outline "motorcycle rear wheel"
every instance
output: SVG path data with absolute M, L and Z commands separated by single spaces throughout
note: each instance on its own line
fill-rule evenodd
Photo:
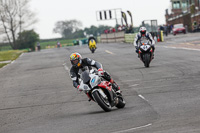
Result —
M 115 106 L 118 108 L 124 108 L 126 103 L 125 102 L 124 98 L 122 97 L 118 97 L 118 104 Z

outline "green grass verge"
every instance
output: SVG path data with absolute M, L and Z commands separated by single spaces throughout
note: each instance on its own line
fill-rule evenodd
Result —
M 0 68 L 1 68 L 9 63 L 0 63 Z
M 50 40 L 42 40 L 38 41 L 40 42 L 41 49 L 54 48 L 55 48 L 57 44 L 57 40 L 58 41 L 61 43 L 62 47 L 69 46 L 73 46 L 73 44 L 74 46 L 73 41 L 78 39 L 54 39 L 56 40 L 52 39 L 48 39 Z M 9 45 L 5 46 L 1 46 L 0 44 L 0 51 L 5 51 L 12 50 L 11 46 Z M 77 40 L 82 40 L 87 38 L 77 38 L 79 39 Z M 35 46 L 37 46 L 36 43 Z
M 51 48 L 55 48 L 57 44 L 57 41 L 59 41 L 62 46 L 62 47 L 69 46 L 73 46 L 73 44 L 74 46 L 73 41 L 77 39 L 72 39 L 64 40 L 66 39 L 61 39 L 59 40 L 51 40 L 47 41 L 49 40 L 45 41 L 47 40 L 42 40 L 40 43 L 40 45 L 42 49 Z M 81 40 L 86 38 L 78 38 L 78 40 Z
M 10 50 L 8 51 L 0 51 L 0 61 L 4 61 L 13 60 L 17 59 L 20 55 L 21 54 L 26 51 L 24 50 Z

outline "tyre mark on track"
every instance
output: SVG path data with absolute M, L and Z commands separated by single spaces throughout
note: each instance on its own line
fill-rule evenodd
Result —
M 0 111 L 3 110 L 9 110 L 20 109 L 24 108 L 37 107 L 45 106 L 52 105 L 56 105 L 70 103 L 82 102 L 86 102 L 88 101 L 78 100 L 76 101 L 69 101 L 63 102 L 53 103 L 45 104 L 37 105 L 23 106 L 19 107 L 21 106 L 15 107 L 5 108 L 1 108 Z
M 162 46 L 165 48 L 177 49 L 186 50 L 199 51 L 200 51 L 200 49 L 190 48 L 182 47 L 178 47 L 166 46 Z

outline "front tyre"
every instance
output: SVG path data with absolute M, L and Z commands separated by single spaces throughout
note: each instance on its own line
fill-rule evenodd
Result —
M 145 67 L 149 67 L 150 61 L 150 54 L 148 53 L 149 54 L 145 54 L 143 58 L 144 64 Z
M 111 106 L 108 100 L 108 99 L 103 98 L 103 96 L 101 96 L 101 95 L 98 91 L 94 91 L 93 94 L 93 96 L 95 100 L 102 109 L 106 112 L 112 111 L 111 110 Z
M 92 48 L 90 49 L 93 54 L 95 51 L 95 50 L 96 49 Z

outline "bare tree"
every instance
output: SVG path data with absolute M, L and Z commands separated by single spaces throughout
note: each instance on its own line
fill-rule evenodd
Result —
M 20 33 L 25 29 L 36 22 L 35 15 L 32 11 L 29 10 L 29 5 L 30 0 L 0 0 L 0 29 L 3 28 L 3 31 L 7 38 L 7 40 L 12 48 L 15 49 L 17 49 L 17 44 L 16 40 L 18 36 L 18 33 Z

